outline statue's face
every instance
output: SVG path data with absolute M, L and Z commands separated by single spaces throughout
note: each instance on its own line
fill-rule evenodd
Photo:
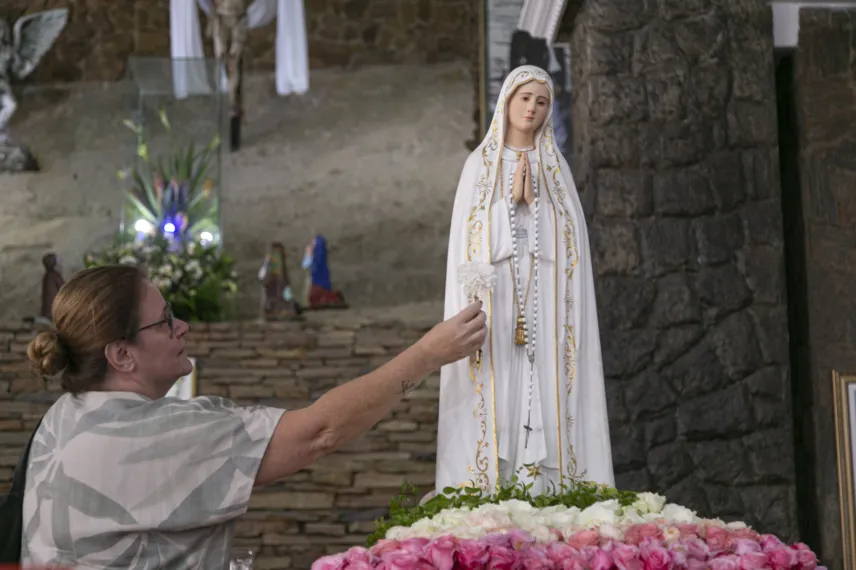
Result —
M 534 133 L 543 123 L 550 107 L 550 96 L 548 88 L 542 83 L 535 81 L 530 81 L 519 86 L 510 97 L 507 107 L 507 118 L 510 128 L 527 133 Z

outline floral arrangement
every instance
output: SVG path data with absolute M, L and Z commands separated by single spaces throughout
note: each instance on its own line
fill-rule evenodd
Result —
M 644 523 L 623 528 L 623 539 L 608 537 L 593 529 L 558 535 L 550 542 L 540 542 L 527 532 L 517 530 L 487 535 L 478 539 L 460 538 L 450 534 L 434 538 L 412 538 L 405 540 L 385 539 L 369 549 L 356 547 L 345 552 L 320 559 L 313 564 L 312 570 L 363 570 L 374 569 L 397 570 L 513 570 L 765 570 L 814 570 L 819 568 L 815 554 L 804 544 L 786 545 L 772 535 L 760 535 L 746 528 L 731 528 L 709 524 L 683 524 L 675 526 L 663 523 Z
M 225 319 L 237 290 L 236 273 L 233 269 L 233 260 L 213 245 L 203 246 L 192 241 L 184 242 L 175 242 L 162 237 L 149 237 L 143 240 L 127 244 L 119 244 L 101 251 L 87 254 L 84 259 L 85 266 L 90 267 L 115 264 L 126 264 L 144 267 L 153 284 L 158 287 L 166 300 L 171 303 L 174 315 L 181 320 L 208 322 L 221 321 Z
M 530 497 L 526 486 L 515 484 L 483 497 L 476 489 L 445 489 L 443 494 L 409 511 L 394 503 L 392 518 L 403 524 L 379 521 L 379 532 L 370 539 L 368 547 L 356 547 L 339 554 L 323 557 L 314 563 L 311 570 L 363 570 L 376 568 L 388 570 L 516 570 L 824 570 L 814 553 L 804 544 L 787 545 L 773 535 L 761 535 L 742 523 L 726 523 L 717 519 L 703 519 L 683 506 L 667 503 L 664 497 L 651 493 L 631 493 L 583 482 L 573 482 L 543 496 Z M 407 521 L 405 512 L 415 513 Z M 443 502 L 449 506 L 437 509 Z
M 164 236 L 182 241 L 188 239 L 214 241 L 218 233 L 219 204 L 210 173 L 213 161 L 220 144 L 219 138 L 216 134 L 206 146 L 198 147 L 192 142 L 186 145 L 178 144 L 166 112 L 161 109 L 159 116 L 161 125 L 170 136 L 170 150 L 165 156 L 151 157 L 142 124 L 127 119 L 122 123 L 133 131 L 137 138 L 137 165 L 133 168 L 119 171 L 119 179 L 130 182 L 130 188 L 125 193 L 127 201 L 125 213 L 128 227 L 127 232 L 133 237 Z

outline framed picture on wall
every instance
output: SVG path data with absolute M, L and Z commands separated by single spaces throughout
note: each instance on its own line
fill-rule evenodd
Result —
M 835 434 L 837 449 L 839 489 L 839 500 L 841 511 L 841 523 L 844 570 L 856 570 L 856 503 L 856 484 L 854 484 L 854 473 L 856 473 L 856 426 L 856 374 L 845 375 L 834 370 L 832 375 L 834 404 Z
M 194 398 L 197 394 L 197 370 L 195 357 L 188 357 L 193 367 L 192 371 L 188 374 L 178 379 L 167 394 L 166 397 L 173 397 L 188 400 Z

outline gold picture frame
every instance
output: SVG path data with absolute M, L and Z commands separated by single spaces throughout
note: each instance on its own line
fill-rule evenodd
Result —
M 835 432 L 838 465 L 839 499 L 841 514 L 841 525 L 843 570 L 856 570 L 856 505 L 853 500 L 856 495 L 856 482 L 854 482 L 854 460 L 856 456 L 854 449 L 856 442 L 856 374 L 842 374 L 834 369 L 832 373 Z

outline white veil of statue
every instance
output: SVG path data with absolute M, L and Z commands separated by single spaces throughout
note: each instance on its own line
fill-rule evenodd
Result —
M 437 459 L 437 491 L 470 483 L 488 490 L 516 475 L 522 482 L 533 484 L 533 493 L 542 493 L 568 479 L 581 479 L 613 486 L 614 480 L 593 277 L 585 218 L 568 163 L 555 147 L 552 120 L 553 85 L 548 73 L 538 67 L 524 66 L 513 70 L 504 82 L 490 127 L 482 143 L 465 162 L 455 197 L 448 252 L 445 303 L 446 319 L 459 311 L 469 302 L 458 273 L 469 263 L 493 265 L 497 283 L 484 301 L 490 330 L 481 358 L 464 359 L 442 368 Z M 533 81 L 543 84 L 549 92 L 550 108 L 534 136 L 534 149 L 510 149 L 505 144 L 508 102 L 519 86 Z M 516 164 L 523 152 L 527 153 L 536 194 L 534 210 L 526 204 L 514 205 L 509 197 Z M 521 346 L 517 336 L 523 311 L 530 319 L 526 346 Z M 529 231 L 521 233 L 519 224 L 529 216 Z M 527 255 L 517 254 L 523 247 L 529 247 Z

